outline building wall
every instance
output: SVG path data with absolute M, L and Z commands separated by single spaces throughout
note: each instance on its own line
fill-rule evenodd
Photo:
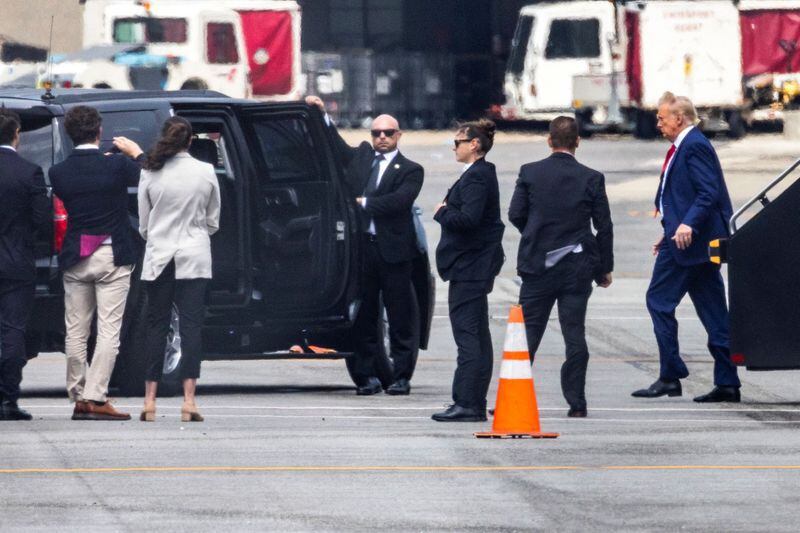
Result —
M 78 0 L 0 0 L 0 34 L 13 40 L 42 47 L 47 47 L 49 42 L 51 17 L 53 17 L 53 53 L 59 53 L 71 52 L 81 49 L 82 41 L 82 19 L 83 9 Z
M 455 63 L 454 71 L 456 107 L 464 117 L 480 115 L 491 105 L 501 100 L 505 66 L 520 7 L 536 0 L 300 0 L 303 11 L 302 47 L 304 51 L 343 52 L 365 49 L 381 52 L 413 51 L 433 54 L 444 53 L 452 55 Z

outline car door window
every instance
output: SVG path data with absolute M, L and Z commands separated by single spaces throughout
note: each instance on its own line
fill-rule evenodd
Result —
M 139 18 L 123 18 L 114 20 L 113 40 L 118 43 L 183 43 L 187 42 L 188 25 L 186 19 L 178 18 L 137 17 Z
M 268 121 L 258 121 L 253 126 L 267 172 L 265 178 L 272 182 L 299 181 L 317 181 L 323 179 L 313 140 L 304 117 L 295 117 L 290 116 L 283 118 L 274 118 Z
M 599 20 L 595 18 L 589 19 L 557 19 L 552 21 L 547 44 L 545 50 L 545 58 L 550 59 L 564 59 L 595 58 L 600 56 Z
M 101 110 L 102 120 L 102 128 L 100 150 L 105 151 L 113 151 L 113 137 L 124 136 L 136 142 L 145 152 L 153 147 L 158 137 L 162 125 L 157 110 L 115 111 L 110 112 Z M 65 136 L 65 149 L 68 154 L 73 148 L 68 136 Z
M 238 63 L 239 57 L 235 32 L 233 24 L 227 23 L 208 23 L 206 28 L 207 44 L 207 59 L 210 64 L 233 64 Z

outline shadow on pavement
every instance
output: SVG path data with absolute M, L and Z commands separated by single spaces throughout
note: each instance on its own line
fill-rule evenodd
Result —
M 212 385 L 198 385 L 197 390 L 198 396 L 251 395 L 269 395 L 280 394 L 317 393 L 354 392 L 354 386 L 336 385 L 337 386 L 321 385 L 239 385 L 216 384 Z M 24 399 L 39 398 L 67 399 L 66 392 L 61 388 L 26 388 L 19 396 Z M 159 390 L 159 397 L 165 397 L 180 395 L 180 390 L 172 390 L 168 388 L 162 395 Z M 112 398 L 129 397 L 141 397 L 139 396 L 125 396 L 120 394 L 112 388 L 109 393 Z

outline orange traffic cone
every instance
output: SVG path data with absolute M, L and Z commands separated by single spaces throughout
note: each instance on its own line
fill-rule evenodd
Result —
M 477 438 L 557 438 L 558 433 L 541 433 L 536 395 L 532 376 L 522 309 L 519 305 L 513 305 L 510 310 L 501 369 L 492 432 L 474 433 Z

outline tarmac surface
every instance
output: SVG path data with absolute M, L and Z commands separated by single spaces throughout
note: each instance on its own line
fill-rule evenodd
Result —
M 712 360 L 705 347 L 705 334 L 688 299 L 678 310 L 682 353 L 691 372 L 681 398 L 633 399 L 629 393 L 652 382 L 658 375 L 657 348 L 643 300 L 653 262 L 649 249 L 661 226 L 652 217 L 652 201 L 667 144 L 603 136 L 582 142 L 577 158 L 605 173 L 616 233 L 616 267 L 612 287 L 595 290 L 589 305 L 587 332 L 591 355 L 587 384 L 589 418 L 568 420 L 558 378 L 564 350 L 555 310 L 533 367 L 543 430 L 561 433 L 555 440 L 477 440 L 472 433 L 489 429 L 491 423 L 445 424 L 430 421 L 430 414 L 448 404 L 456 354 L 446 310 L 446 284 L 439 281 L 431 347 L 420 355 L 410 397 L 357 397 L 341 361 L 225 361 L 204 363 L 198 400 L 205 423 L 180 423 L 180 397 L 160 400 L 156 422 L 72 422 L 63 387 L 63 354 L 43 354 L 26 366 L 22 404 L 36 416 L 31 423 L 0 422 L 0 531 L 222 531 L 339 531 L 348 530 L 553 531 L 796 531 L 800 498 L 800 389 L 794 372 L 742 372 L 742 404 L 699 405 L 690 400 L 712 388 Z M 800 149 L 777 135 L 753 135 L 741 141 L 715 140 L 736 207 L 792 162 Z M 438 227 L 430 215 L 462 167 L 452 159 L 452 132 L 408 132 L 401 142 L 403 153 L 426 167 L 426 181 L 420 197 L 431 251 L 438 240 Z M 497 164 L 505 213 L 520 164 L 548 154 L 542 134 L 499 134 L 489 160 Z M 489 405 L 495 397 L 508 306 L 515 303 L 519 287 L 515 272 L 517 233 L 509 224 L 505 240 L 507 260 L 490 300 L 496 365 Z M 117 398 L 116 405 L 137 415 L 141 398 Z M 352 142 L 366 138 L 366 132 L 348 132 Z

